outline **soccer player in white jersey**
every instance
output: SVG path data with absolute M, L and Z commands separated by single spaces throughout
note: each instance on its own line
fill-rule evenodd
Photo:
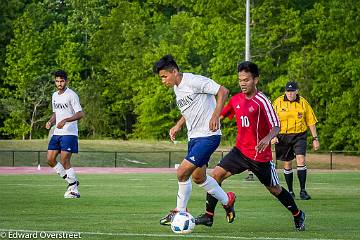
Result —
M 187 155 L 181 163 L 177 170 L 178 188 L 176 208 L 160 220 L 160 225 L 170 225 L 173 217 L 178 211 L 187 211 L 187 204 L 191 194 L 192 188 L 191 176 L 194 182 L 221 202 L 226 212 L 226 216 L 229 223 L 232 222 L 235 216 L 234 206 L 236 195 L 232 192 L 226 193 L 212 177 L 206 174 L 206 168 L 211 155 L 216 150 L 220 143 L 221 138 L 220 123 L 219 117 L 228 93 L 227 89 L 206 77 L 189 73 L 181 73 L 177 64 L 171 55 L 166 55 L 159 60 L 154 66 L 153 71 L 160 76 L 164 85 L 168 87 L 173 87 L 176 97 L 177 105 L 181 112 L 182 116 L 175 126 L 170 129 L 169 134 L 170 140 L 174 141 L 177 133 L 181 130 L 185 123 L 188 131 L 188 150 Z
M 67 190 L 64 195 L 65 198 L 79 198 L 80 194 L 78 188 L 79 183 L 75 171 L 72 167 L 70 161 L 72 153 L 78 153 L 78 132 L 77 121 L 84 116 L 80 103 L 78 95 L 74 91 L 67 87 L 68 82 L 67 75 L 65 71 L 60 70 L 55 72 L 55 84 L 58 91 L 54 92 L 52 96 L 52 104 L 53 114 L 46 124 L 46 128 L 50 129 L 53 124 L 56 124 L 56 127 L 48 145 L 48 149 L 47 158 L 49 166 L 53 168 L 68 184 Z M 60 153 L 60 163 L 56 159 Z

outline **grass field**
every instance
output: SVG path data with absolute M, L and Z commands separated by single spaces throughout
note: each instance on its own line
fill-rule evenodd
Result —
M 169 227 L 159 226 L 159 219 L 169 210 L 174 207 L 177 188 L 177 182 L 174 174 L 152 174 L 79 174 L 81 199 L 63 199 L 66 184 L 57 175 L 0 175 L 0 236 L 8 237 L 9 231 L 13 234 L 16 230 L 33 231 L 43 231 L 80 232 L 82 239 L 181 239 L 183 238 L 172 233 Z M 252 182 L 243 181 L 245 175 L 234 176 L 225 182 L 223 186 L 226 190 L 233 190 L 238 196 L 236 206 L 237 218 L 233 224 L 226 223 L 223 210 L 218 206 L 214 224 L 212 228 L 197 226 L 192 234 L 183 237 L 187 239 L 275 239 L 279 240 L 298 239 L 311 239 L 315 240 L 330 239 L 359 239 L 360 205 L 360 172 L 341 172 L 321 173 L 311 172 L 308 177 L 308 190 L 314 199 L 307 201 L 297 200 L 298 205 L 307 213 L 306 232 L 295 232 L 291 215 L 282 205 L 269 194 L 258 181 Z M 195 216 L 203 211 L 204 201 L 204 191 L 195 185 L 188 207 L 191 213 Z M 299 186 L 295 180 L 294 186 Z

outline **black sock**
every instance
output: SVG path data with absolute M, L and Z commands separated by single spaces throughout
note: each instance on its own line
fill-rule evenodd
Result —
M 293 173 L 292 169 L 284 169 L 284 174 L 285 178 L 288 188 L 289 191 L 293 192 Z
M 299 212 L 299 210 L 293 198 L 289 192 L 285 189 L 282 186 L 282 190 L 281 193 L 277 196 L 276 196 L 278 199 L 285 207 L 287 209 L 294 215 L 297 215 Z
M 218 200 L 210 194 L 208 193 L 207 192 L 206 203 L 206 212 L 210 215 L 214 215 L 215 210 Z
M 302 166 L 297 166 L 297 174 L 299 181 L 301 190 L 305 190 L 306 179 L 307 175 L 307 169 L 306 165 Z

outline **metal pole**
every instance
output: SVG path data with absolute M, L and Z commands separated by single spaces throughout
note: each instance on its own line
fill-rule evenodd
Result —
M 168 168 L 171 168 L 171 151 L 169 151 L 168 160 Z
M 333 153 L 332 155 L 333 151 L 330 151 L 330 170 L 334 169 L 333 168 Z
M 40 151 L 38 151 L 38 166 L 40 166 Z
M 117 166 L 117 152 L 115 152 L 115 156 L 114 163 L 115 169 Z
M 245 61 L 249 61 L 251 60 L 250 57 L 250 0 L 246 0 L 246 33 L 245 50 Z
M 16 152 L 12 151 L 12 157 L 13 165 L 12 165 L 14 168 L 15 164 L 15 153 Z

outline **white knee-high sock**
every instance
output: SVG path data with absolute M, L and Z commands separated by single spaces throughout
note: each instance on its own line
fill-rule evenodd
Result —
M 64 176 L 66 176 L 66 172 L 63 166 L 60 162 L 56 162 L 58 163 L 53 168 L 56 172 L 58 174 L 63 178 L 67 178 Z
M 189 201 L 191 195 L 192 189 L 192 183 L 190 177 L 187 181 L 183 182 L 178 182 L 178 186 L 177 203 L 176 210 L 179 211 L 186 211 L 188 201 Z
M 70 169 L 65 170 L 67 175 L 66 181 L 70 184 L 76 182 L 77 180 L 76 174 L 74 169 L 72 168 L 68 168 Z
M 223 205 L 227 205 L 229 200 L 227 195 L 225 191 L 221 188 L 214 178 L 210 177 L 212 176 L 207 175 L 207 178 L 205 182 L 201 184 L 199 184 L 200 187 L 204 189 L 210 194 L 220 201 L 222 204 Z

